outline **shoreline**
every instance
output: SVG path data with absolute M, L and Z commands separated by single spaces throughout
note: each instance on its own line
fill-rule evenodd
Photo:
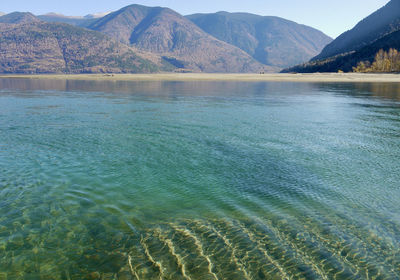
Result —
M 265 81 L 274 82 L 322 82 L 355 83 L 373 82 L 394 83 L 400 83 L 400 74 L 373 74 L 351 73 L 329 73 L 295 74 L 283 74 L 279 73 L 267 74 L 241 74 L 187 73 L 167 73 L 163 74 L 41 74 L 35 75 L 27 74 L 14 74 L 0 75 L 0 78 L 21 79 L 42 79 L 65 80 L 81 80 L 104 81 L 232 81 L 255 82 L 261 82 Z

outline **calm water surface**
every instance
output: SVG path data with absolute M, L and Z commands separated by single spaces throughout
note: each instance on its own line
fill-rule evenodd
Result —
M 0 279 L 307 279 L 400 279 L 400 86 L 395 84 L 333 84 L 210 82 L 108 82 L 0 79 Z

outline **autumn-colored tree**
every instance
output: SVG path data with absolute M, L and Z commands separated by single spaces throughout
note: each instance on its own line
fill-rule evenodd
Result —
M 353 72 L 358 72 L 362 73 L 375 72 L 387 73 L 392 72 L 400 72 L 400 52 L 395 49 L 391 49 L 387 52 L 381 49 L 375 56 L 375 59 L 372 65 L 368 62 L 359 62 L 357 67 L 353 67 Z
M 363 62 L 363 61 L 358 63 L 357 67 L 353 67 L 353 72 L 366 73 L 371 71 L 369 71 L 370 69 L 370 65 L 369 61 Z

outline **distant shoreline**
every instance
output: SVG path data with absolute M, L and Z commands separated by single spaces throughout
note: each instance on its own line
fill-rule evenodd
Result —
M 29 75 L 16 75 L 14 74 L 0 75 L 0 78 L 13 78 L 36 79 L 76 80 L 111 81 L 232 81 L 255 82 L 269 81 L 274 82 L 329 82 L 352 83 L 375 82 L 396 83 L 400 83 L 400 74 L 372 74 L 350 73 L 323 73 L 301 74 L 241 74 L 187 73 L 166 73 L 164 74 L 51 74 Z

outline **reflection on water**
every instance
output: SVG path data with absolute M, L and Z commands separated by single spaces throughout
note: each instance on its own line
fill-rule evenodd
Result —
M 166 96 L 173 93 L 183 95 L 199 95 L 203 96 L 226 95 L 230 96 L 234 95 L 253 94 L 279 94 L 301 94 L 306 91 L 318 90 L 363 97 L 375 97 L 400 101 L 400 83 L 291 83 L 269 82 L 245 82 L 219 81 L 215 82 L 193 81 L 189 82 L 149 81 L 88 80 L 46 79 L 4 78 L 0 78 L 0 89 L 5 90 L 9 89 L 23 91 L 32 91 L 36 90 L 45 91 L 80 92 L 95 92 L 118 93 L 133 94 L 138 95 L 142 94 L 154 96 Z M 288 91 L 288 84 L 291 89 L 295 88 L 298 90 L 292 91 Z M 251 88 L 251 92 L 247 91 Z
M 329 83 L 327 84 L 317 84 L 322 90 L 326 90 L 332 92 L 344 93 L 356 97 L 374 97 L 383 99 L 387 99 L 396 101 L 400 101 L 400 83 Z
M 293 94 L 286 91 L 286 87 L 282 87 L 280 83 L 254 83 L 232 82 L 205 82 L 197 81 L 188 82 L 146 81 L 114 81 L 106 80 L 102 81 L 98 80 L 61 80 L 56 79 L 52 80 L 42 79 L 4 79 L 0 78 L 0 89 L 7 90 L 7 89 L 23 91 L 32 91 L 36 90 L 41 91 L 78 92 L 91 92 L 114 93 L 139 96 L 143 95 L 148 96 L 156 96 L 170 98 L 177 96 L 231 96 L 247 94 L 252 95 L 263 94 L 268 91 L 272 94 L 279 94 L 282 90 L 287 94 Z M 301 88 L 310 89 L 310 84 L 303 84 Z M 247 92 L 251 84 L 252 92 Z
M 203 82 L 122 82 L 0 79 L 0 279 L 400 279 L 400 163 L 400 127 L 399 86 L 392 84 L 342 84 Z

